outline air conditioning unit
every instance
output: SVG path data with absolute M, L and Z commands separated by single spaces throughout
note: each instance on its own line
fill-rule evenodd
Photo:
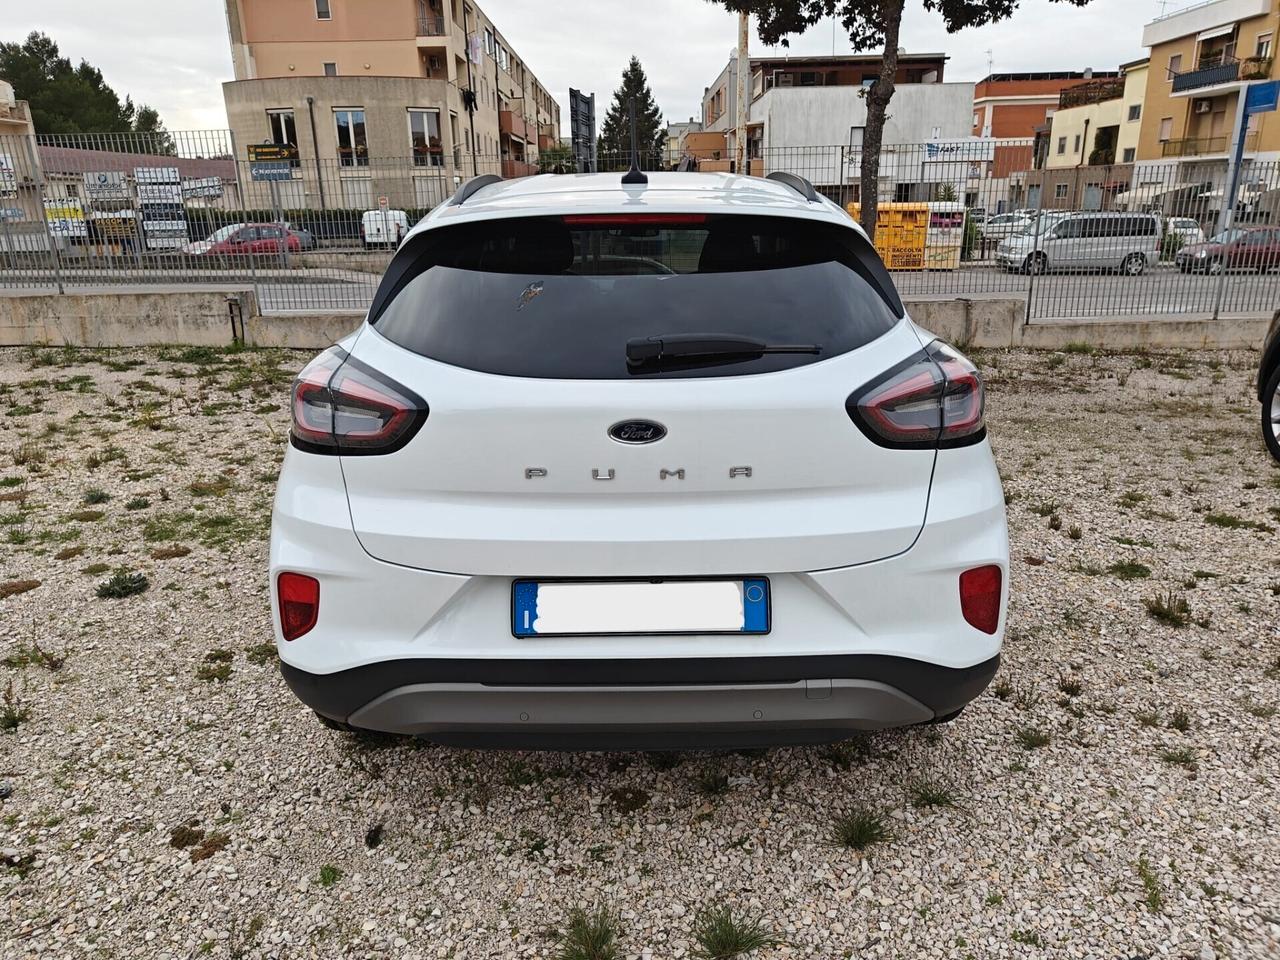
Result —
M 1198 115 L 1211 113 L 1213 105 L 1211 100 L 1206 98 L 1204 99 L 1197 99 L 1193 101 L 1193 112 Z
M 775 75 L 775 85 L 789 87 L 793 85 L 794 77 L 791 73 L 780 73 Z

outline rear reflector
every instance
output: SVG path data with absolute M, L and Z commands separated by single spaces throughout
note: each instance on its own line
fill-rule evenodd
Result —
M 963 616 L 970 625 L 988 634 L 994 634 L 998 627 L 1000 612 L 1002 585 L 1002 571 L 998 565 L 987 565 L 964 571 L 959 578 L 959 589 Z
M 316 624 L 318 616 L 319 590 L 319 581 L 310 576 L 291 572 L 281 572 L 277 579 L 278 604 L 282 633 L 286 641 L 291 641 L 309 632 Z

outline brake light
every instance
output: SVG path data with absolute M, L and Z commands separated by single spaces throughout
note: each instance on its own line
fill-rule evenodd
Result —
M 965 571 L 959 576 L 959 589 L 962 613 L 967 623 L 988 634 L 994 634 L 998 628 L 1002 587 L 1002 571 L 998 565 L 986 565 Z
M 935 340 L 922 350 L 848 398 L 845 406 L 850 417 L 869 439 L 881 446 L 909 449 L 962 446 L 980 441 L 985 436 L 983 384 L 976 368 L 969 360 L 944 342 Z
M 397 450 L 410 440 L 427 416 L 428 405 L 413 392 L 352 357 L 340 348 L 334 347 L 319 356 L 304 368 L 293 385 L 291 439 L 295 447 L 309 452 L 348 455 L 386 454 Z
M 278 604 L 282 635 L 286 641 L 291 641 L 305 634 L 315 627 L 318 618 L 319 586 L 318 580 L 308 575 L 290 572 L 281 572 L 277 579 Z
M 707 218 L 705 214 L 653 213 L 630 213 L 626 214 L 596 214 L 564 215 L 561 220 L 568 226 L 617 226 L 638 225 L 659 226 L 704 224 Z

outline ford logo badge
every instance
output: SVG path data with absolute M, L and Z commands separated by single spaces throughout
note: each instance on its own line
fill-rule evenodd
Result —
M 664 426 L 653 421 L 643 420 L 626 420 L 613 424 L 608 431 L 608 436 L 618 442 L 628 444 L 645 444 L 655 442 L 662 439 L 668 433 Z

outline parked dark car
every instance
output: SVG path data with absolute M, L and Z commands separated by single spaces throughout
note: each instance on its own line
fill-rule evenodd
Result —
M 1177 251 L 1175 261 L 1182 272 L 1205 272 L 1216 275 L 1227 269 L 1249 269 L 1263 272 L 1280 266 L 1280 228 L 1265 226 L 1237 227 L 1220 233 L 1202 243 L 1187 244 Z
M 1261 403 L 1261 421 L 1263 438 L 1273 458 L 1280 462 L 1280 308 L 1273 315 L 1263 346 L 1258 379 L 1258 396 Z

